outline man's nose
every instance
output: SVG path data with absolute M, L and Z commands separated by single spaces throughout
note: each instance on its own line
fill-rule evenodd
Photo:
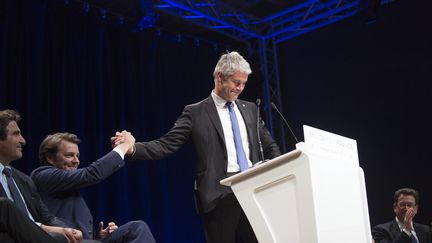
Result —
M 27 144 L 26 143 L 26 141 L 22 135 L 20 135 L 20 139 L 19 142 L 23 145 Z

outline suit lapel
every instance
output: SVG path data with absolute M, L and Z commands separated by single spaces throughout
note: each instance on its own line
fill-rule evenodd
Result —
M 6 192 L 4 190 L 3 186 L 0 186 L 0 197 L 7 197 Z
M 391 224 L 389 230 L 390 234 L 391 234 L 393 239 L 396 239 L 401 233 L 401 231 L 398 224 L 397 223 L 396 219 L 394 219 Z M 416 234 L 419 241 L 420 242 L 426 242 L 428 241 L 425 237 L 423 233 L 416 223 L 414 222 L 413 224 L 414 230 Z
M 254 126 L 249 126 L 248 123 L 250 121 L 254 121 L 254 117 L 253 116 L 250 108 L 248 104 L 240 100 L 237 100 L 236 103 L 239 110 L 243 118 L 247 132 L 248 140 L 249 144 L 250 158 L 253 164 L 255 162 L 253 150 L 254 151 L 253 143 L 254 145 L 254 139 L 251 139 L 257 137 Z
M 425 238 L 428 238 L 423 234 L 424 232 L 420 229 L 416 223 L 413 223 L 414 230 L 418 238 L 419 242 L 426 242 L 429 240 Z
M 209 96 L 205 101 L 205 109 L 209 117 L 211 122 L 216 129 L 217 133 L 221 140 L 226 154 L 227 153 L 225 139 L 221 122 L 217 111 L 216 106 L 211 96 Z M 253 126 L 248 126 L 247 121 L 253 121 L 254 119 L 247 104 L 240 100 L 235 100 L 236 104 L 243 118 L 246 127 L 249 144 L 250 152 L 252 157 L 251 158 L 252 161 L 256 161 L 252 158 L 253 156 L 253 148 L 252 143 L 253 145 L 253 139 L 251 139 L 256 133 Z
M 7 195 L 4 189 L 2 184 L 0 184 L 0 197 L 6 197 L 7 199 Z M 0 172 L 0 176 L 3 176 L 2 173 L 3 172 Z
M 34 213 L 37 211 L 35 210 L 32 198 L 33 198 L 31 194 L 30 190 L 27 185 L 27 184 L 21 176 L 19 175 L 18 174 L 17 170 L 11 167 L 13 171 L 13 173 L 12 175 L 17 185 L 20 192 L 23 197 L 26 204 L 27 208 L 32 216 L 36 222 L 38 219 L 38 218 L 34 216 L 38 215 Z
M 396 220 L 394 219 L 391 224 L 391 226 L 389 230 L 391 232 L 392 236 L 393 239 L 397 237 L 399 234 L 400 236 L 401 231 L 398 225 Z
M 213 100 L 211 96 L 210 96 L 206 99 L 205 104 L 205 109 L 209 117 L 211 122 L 215 128 L 220 138 L 223 142 L 224 145 L 225 143 L 225 137 L 224 137 L 222 125 L 219 117 L 218 112 L 215 105 Z
M 250 112 L 250 109 L 248 109 L 247 104 L 246 104 L 240 100 L 238 100 L 237 99 L 236 104 L 243 118 L 247 131 L 248 138 L 249 144 L 251 141 L 250 137 L 253 132 L 254 132 L 252 128 L 246 123 L 249 121 L 253 121 L 253 118 Z

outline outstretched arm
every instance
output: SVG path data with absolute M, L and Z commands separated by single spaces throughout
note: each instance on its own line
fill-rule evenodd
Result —
M 134 146 L 130 147 L 127 153 L 132 159 L 139 160 L 155 160 L 162 159 L 172 154 L 182 147 L 185 142 L 189 139 L 191 133 L 192 127 L 192 118 L 190 109 L 187 106 L 183 111 L 181 115 L 177 120 L 172 128 L 164 135 L 160 138 L 147 142 L 137 142 Z M 120 146 L 124 139 L 124 134 L 117 132 L 115 137 L 111 137 L 112 147 Z
M 44 193 L 49 194 L 71 190 L 77 190 L 100 182 L 124 166 L 124 156 L 128 149 L 132 147 L 136 139 L 127 131 L 123 131 L 124 139 L 124 143 L 117 146 L 110 152 L 101 158 L 86 167 L 73 170 L 66 170 L 51 166 L 43 166 L 33 171 L 31 176 L 37 185 L 39 190 Z

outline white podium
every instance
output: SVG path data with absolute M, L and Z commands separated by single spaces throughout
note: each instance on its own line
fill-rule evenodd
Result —
M 250 222 L 259 242 L 266 243 L 372 243 L 363 170 L 359 166 L 355 159 L 334 152 L 338 149 L 327 151 L 315 143 L 298 143 L 297 149 L 234 176 L 224 179 L 219 183 L 231 187 Z

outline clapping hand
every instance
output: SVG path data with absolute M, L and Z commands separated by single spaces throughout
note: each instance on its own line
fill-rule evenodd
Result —
M 413 227 L 412 222 L 414 217 L 416 213 L 414 209 L 415 208 L 410 208 L 406 210 L 405 216 L 403 222 L 404 225 L 406 230 L 408 230 L 410 233 L 413 229 Z

